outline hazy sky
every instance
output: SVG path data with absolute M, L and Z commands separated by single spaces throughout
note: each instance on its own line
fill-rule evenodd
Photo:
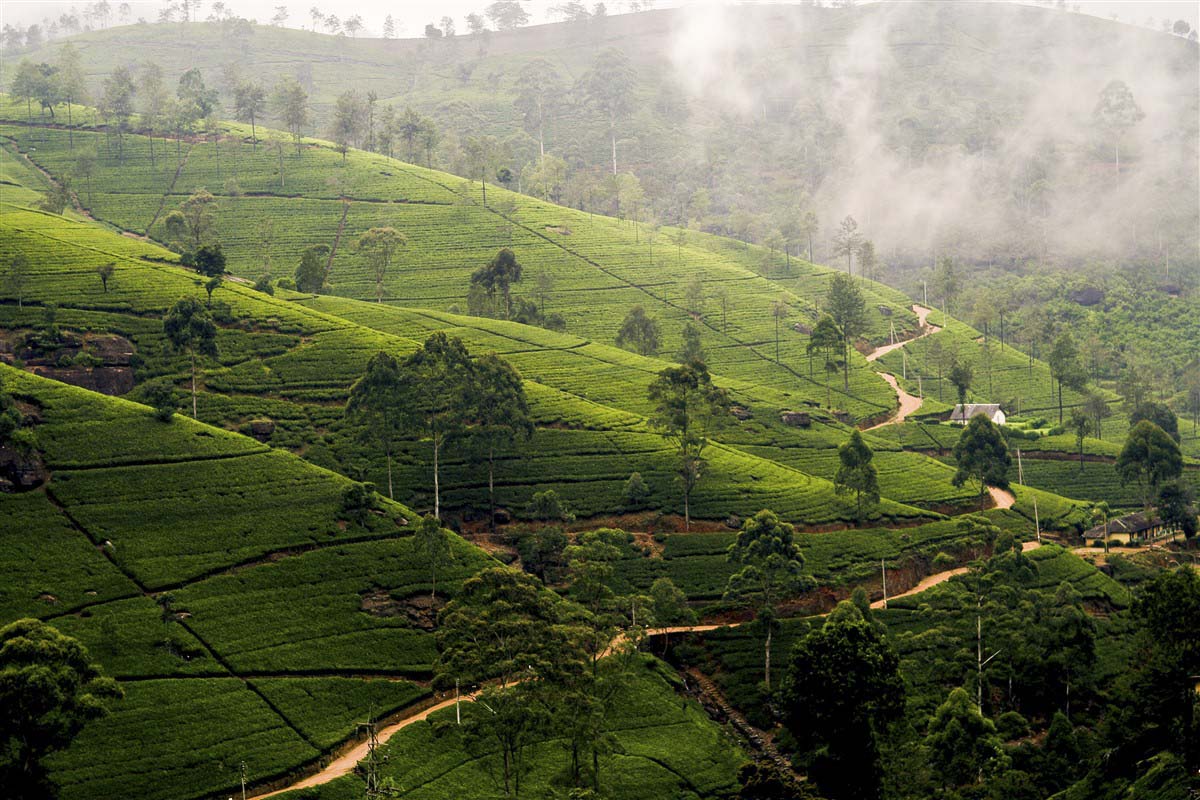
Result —
M 379 35 L 384 15 L 391 14 L 402 27 L 402 36 L 420 36 L 426 23 L 448 15 L 454 18 L 460 30 L 466 27 L 462 21 L 467 13 L 481 11 L 491 0 L 360 0 L 348 5 L 320 0 L 226 0 L 226 5 L 239 15 L 265 22 L 272 16 L 276 5 L 288 5 L 291 16 L 287 24 L 297 27 L 310 25 L 309 9 L 314 6 L 343 17 L 357 13 L 362 15 L 369 35 Z M 1200 3 L 1195 0 L 1068 0 L 1068 5 L 1078 5 L 1083 12 L 1106 18 L 1116 13 L 1122 21 L 1142 24 L 1148 19 L 1184 19 L 1194 27 L 1200 26 Z M 27 25 L 46 17 L 54 17 L 73 7 L 82 8 L 89 3 L 58 0 L 0 0 L 0 23 Z M 141 16 L 152 22 L 165 4 L 160 0 L 128 0 L 134 21 Z M 534 23 L 557 19 L 548 11 L 563 0 L 526 0 Z M 654 5 L 659 8 L 683 5 L 732 4 L 735 0 L 659 0 Z M 606 0 L 610 14 L 627 10 L 629 4 L 624 0 Z M 212 0 L 204 0 L 200 14 L 206 17 Z M 115 11 L 122 0 L 109 0 Z M 946 2 L 969 2 L 973 0 L 942 0 Z M 880 0 L 884 2 L 903 2 L 903 0 Z M 586 0 L 589 7 L 596 1 Z

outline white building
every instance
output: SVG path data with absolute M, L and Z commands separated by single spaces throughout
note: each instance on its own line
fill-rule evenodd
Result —
M 987 417 L 990 421 L 997 425 L 1004 425 L 1006 421 L 1006 416 L 999 404 L 957 404 L 951 414 L 950 421 L 959 424 L 966 425 L 972 417 L 983 415 Z

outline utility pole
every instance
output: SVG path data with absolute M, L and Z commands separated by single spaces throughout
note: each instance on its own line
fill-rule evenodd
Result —
M 884 559 L 881 559 L 882 580 L 883 600 L 883 606 L 886 610 L 888 606 L 888 601 L 886 577 L 886 564 Z
M 1021 456 L 1021 452 L 1019 448 L 1017 448 L 1016 453 L 1017 453 L 1018 467 L 1018 483 L 1023 484 L 1023 469 Z
M 1033 498 L 1035 518 L 1035 528 L 1038 544 L 1041 545 L 1041 538 L 1040 523 L 1038 513 L 1038 509 L 1036 497 Z
M 240 761 L 240 776 L 242 800 L 246 800 L 246 788 L 247 766 L 245 761 Z
M 359 722 L 356 726 L 359 731 L 366 730 L 368 739 L 368 751 L 366 757 L 359 763 L 363 770 L 366 787 L 365 797 L 369 800 L 384 796 L 381 791 L 380 772 L 381 759 L 378 754 L 378 744 L 377 728 L 375 722 L 369 717 L 368 722 Z

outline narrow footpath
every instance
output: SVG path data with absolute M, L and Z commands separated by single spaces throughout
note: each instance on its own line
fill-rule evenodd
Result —
M 871 430 L 902 422 L 909 416 L 919 410 L 923 400 L 906 392 L 900 385 L 895 375 L 890 373 L 880 373 L 881 377 L 893 388 L 898 398 L 898 410 L 886 420 L 864 429 Z M 911 342 L 943 330 L 940 326 L 931 325 L 926 320 L 932 310 L 914 303 L 912 309 L 918 316 L 920 333 L 915 337 L 879 347 L 865 357 L 868 362 L 872 362 L 887 354 L 903 347 Z

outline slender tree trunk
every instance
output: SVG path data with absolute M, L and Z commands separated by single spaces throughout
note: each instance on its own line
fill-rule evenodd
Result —
M 394 500 L 392 466 L 392 450 L 390 441 L 386 445 L 385 452 L 386 450 L 387 471 L 388 483 L 389 499 Z
M 492 533 L 495 533 L 495 512 L 494 489 L 494 443 L 489 440 L 488 467 L 489 514 L 489 526 Z
M 253 114 L 251 114 L 252 134 L 252 148 L 256 153 L 257 138 L 256 133 L 256 129 L 255 118 Z
M 433 448 L 434 462 L 433 466 L 435 499 L 434 514 L 435 518 L 440 520 L 440 497 L 439 474 L 439 458 L 440 442 L 436 433 L 433 437 Z
M 685 489 L 684 496 L 685 518 L 685 531 L 690 532 L 690 490 Z
M 280 178 L 280 188 L 283 189 L 285 184 L 284 171 L 283 147 L 281 142 L 278 145 L 279 168 Z
M 768 627 L 765 646 L 765 656 L 764 681 L 766 689 L 770 692 L 771 684 L 771 679 L 770 675 L 771 665 L 771 649 L 773 632 L 769 624 Z
M 1061 426 L 1063 422 L 1063 410 L 1062 387 L 1062 379 L 1058 378 L 1058 399 L 1059 421 L 1059 425 Z
M 197 406 L 196 383 L 196 360 L 194 350 L 190 352 L 191 358 L 191 389 L 193 404 L 193 418 L 197 419 Z
M 610 134 L 612 158 L 612 173 L 615 177 L 617 174 L 617 154 L 615 132 L 615 119 L 610 118 Z
M 71 100 L 69 97 L 67 100 L 68 124 L 69 142 L 69 146 L 73 151 L 73 132 Z
M 850 344 L 848 338 L 844 343 L 844 362 L 843 366 L 844 382 L 844 389 L 847 393 L 849 388 L 848 381 L 849 356 Z

